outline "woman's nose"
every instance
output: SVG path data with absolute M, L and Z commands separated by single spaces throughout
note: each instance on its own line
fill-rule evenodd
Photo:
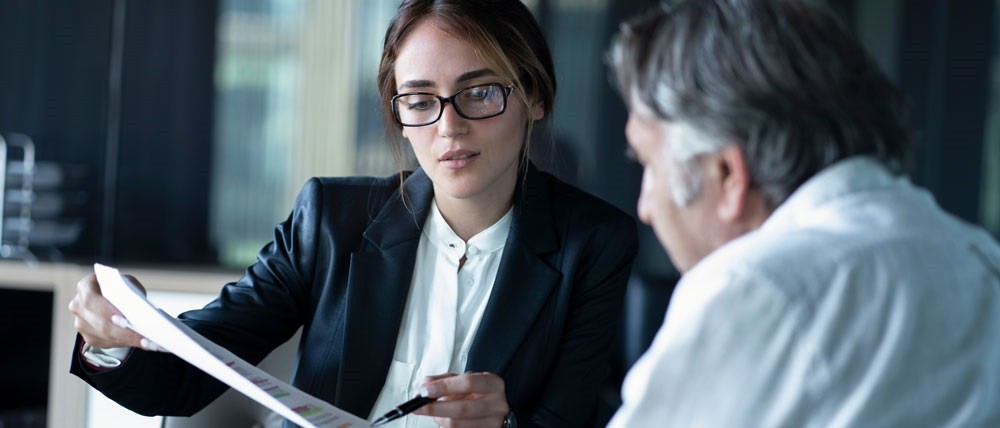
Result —
M 460 116 L 456 110 L 454 105 L 447 103 L 443 107 L 441 117 L 437 123 L 439 136 L 446 138 L 454 138 L 468 133 L 468 120 Z

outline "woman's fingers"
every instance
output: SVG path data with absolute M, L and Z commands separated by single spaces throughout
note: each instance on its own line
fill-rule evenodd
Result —
M 415 414 L 433 416 L 438 424 L 445 427 L 498 427 L 509 411 L 504 390 L 504 381 L 496 374 L 484 372 L 455 375 L 451 374 L 432 376 L 425 379 L 425 383 L 421 388 L 421 395 L 437 398 L 439 400 L 418 409 Z
M 486 372 L 479 372 L 477 373 L 467 373 L 460 375 L 445 375 L 431 376 L 425 379 L 425 383 L 421 389 L 422 395 L 438 398 L 453 395 L 468 394 L 475 393 L 479 394 L 498 393 L 503 394 L 504 390 L 504 382 L 500 377 L 494 374 Z
M 156 350 L 160 348 L 151 342 L 144 346 L 143 337 L 128 327 L 128 323 L 118 310 L 101 294 L 100 287 L 95 275 L 89 274 L 77 283 L 77 293 L 68 305 L 68 309 L 74 316 L 74 326 L 88 344 L 95 347 L 102 348 L 135 347 L 150 350 Z M 133 278 L 129 278 L 134 282 L 139 283 Z

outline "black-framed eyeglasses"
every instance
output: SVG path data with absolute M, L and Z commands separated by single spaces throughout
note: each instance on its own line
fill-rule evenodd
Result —
M 461 90 L 449 97 L 442 97 L 435 94 L 422 92 L 398 94 L 391 99 L 391 104 L 394 118 L 400 125 L 411 127 L 430 125 L 438 121 L 442 115 L 446 103 L 451 103 L 457 114 L 466 119 L 475 120 L 491 118 L 504 113 L 507 105 L 507 98 L 514 88 L 498 83 L 485 84 L 472 86 Z

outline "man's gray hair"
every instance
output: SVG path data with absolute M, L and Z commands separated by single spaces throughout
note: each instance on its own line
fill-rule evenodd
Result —
M 907 166 L 912 138 L 903 97 L 865 52 L 860 44 L 831 10 L 816 1 L 794 0 L 690 0 L 674 6 L 664 6 L 623 25 L 609 52 L 609 61 L 626 102 L 633 109 L 640 102 L 661 120 L 688 123 L 718 145 L 729 143 L 739 145 L 745 153 L 753 185 L 761 191 L 771 207 L 781 204 L 796 188 L 825 167 L 854 155 L 873 155 L 899 174 Z
M 666 159 L 670 164 L 666 178 L 672 193 L 672 199 L 677 206 L 685 206 L 694 201 L 701 192 L 701 171 L 697 162 L 699 156 L 717 151 L 726 145 L 726 141 L 718 136 L 711 135 L 687 123 L 672 123 L 660 120 L 659 124 L 663 131 L 661 135 L 666 140 L 664 148 L 670 152 Z M 647 116 L 652 115 L 651 108 L 638 98 L 638 94 L 633 93 L 630 104 L 632 108 Z

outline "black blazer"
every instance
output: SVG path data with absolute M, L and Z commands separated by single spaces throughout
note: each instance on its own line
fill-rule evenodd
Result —
M 255 365 L 302 326 L 303 332 L 293 385 L 356 415 L 366 417 L 373 407 L 389 370 L 408 292 L 421 230 L 433 197 L 432 183 L 420 168 L 406 178 L 402 199 L 398 191 L 398 175 L 384 178 L 313 178 L 304 186 L 288 219 L 276 227 L 273 242 L 265 246 L 240 281 L 226 285 L 217 299 L 205 307 L 179 316 L 186 324 Z M 504 378 L 507 399 L 521 426 L 584 426 L 593 417 L 598 391 L 607 371 L 628 277 L 637 249 L 635 220 L 615 208 L 528 165 L 515 194 L 515 213 L 494 286 L 467 360 L 467 371 L 490 371 Z M 137 350 L 118 368 L 94 374 L 81 363 L 78 338 L 71 371 L 125 407 L 147 415 L 187 415 L 195 413 L 225 391 L 224 385 L 172 355 Z

